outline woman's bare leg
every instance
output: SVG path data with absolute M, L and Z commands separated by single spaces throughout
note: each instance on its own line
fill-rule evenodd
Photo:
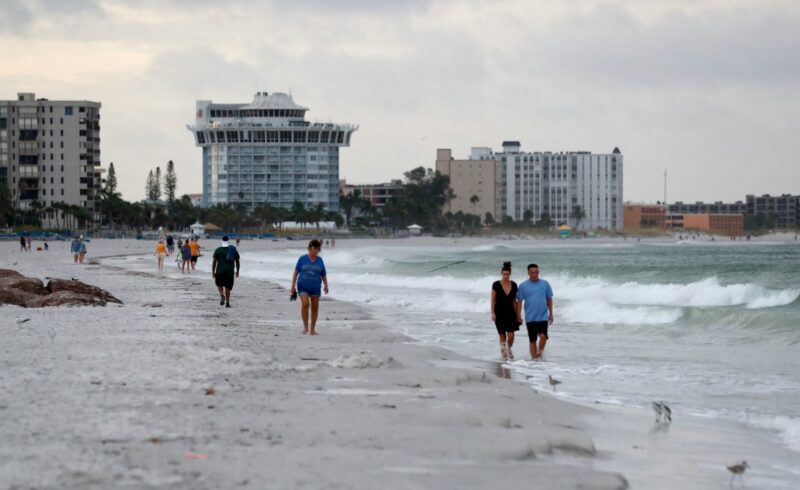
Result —
M 309 308 L 310 304 L 309 295 L 305 294 L 300 295 L 301 303 L 301 315 L 304 327 L 303 330 L 303 334 L 307 334 L 309 331 Z
M 319 300 L 320 298 L 315 296 L 310 298 L 311 308 L 311 318 L 310 335 L 317 335 L 316 327 L 317 317 L 318 319 Z

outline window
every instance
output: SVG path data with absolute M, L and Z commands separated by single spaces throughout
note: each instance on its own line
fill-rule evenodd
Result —
M 69 116 L 73 115 L 73 107 L 71 106 L 65 106 L 65 111 L 64 115 Z

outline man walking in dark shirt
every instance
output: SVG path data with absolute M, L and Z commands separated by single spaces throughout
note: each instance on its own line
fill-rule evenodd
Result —
M 215 251 L 213 255 L 212 266 L 212 276 L 220 294 L 220 304 L 230 308 L 230 297 L 234 282 L 234 278 L 239 276 L 240 264 L 240 257 L 237 250 L 229 242 L 228 236 L 224 236 L 221 245 Z

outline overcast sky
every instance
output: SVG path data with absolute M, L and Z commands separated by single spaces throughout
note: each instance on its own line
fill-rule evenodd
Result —
M 0 5 L 0 99 L 14 99 L 17 92 L 35 92 L 37 97 L 101 101 L 102 166 L 114 161 L 124 198 L 142 199 L 147 171 L 172 159 L 176 163 L 179 193 L 201 193 L 201 155 L 185 125 L 193 123 L 195 101 L 250 102 L 256 91 L 291 91 L 296 102 L 310 108 L 308 119 L 360 124 L 349 148 L 342 149 L 340 175 L 353 183 L 370 183 L 401 177 L 403 172 L 419 165 L 434 167 L 436 148 L 452 148 L 456 158 L 467 157 L 471 146 L 499 147 L 504 139 L 520 140 L 525 151 L 585 150 L 603 154 L 618 146 L 625 156 L 625 200 L 650 201 L 662 200 L 664 170 L 668 169 L 668 200 L 742 201 L 746 193 L 800 194 L 800 2 L 791 0 L 467 1 L 290 0 L 286 1 L 202 0 L 1 0 Z

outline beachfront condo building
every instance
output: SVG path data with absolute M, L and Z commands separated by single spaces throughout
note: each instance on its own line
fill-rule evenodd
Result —
M 339 185 L 339 191 L 341 196 L 348 196 L 358 190 L 362 199 L 370 204 L 370 206 L 377 210 L 382 210 L 389 202 L 394 197 L 399 195 L 403 188 L 403 184 L 402 180 L 394 179 L 389 182 L 374 184 L 353 184 L 347 183 L 345 179 L 341 179 Z
M 452 194 L 445 207 L 446 212 L 456 213 L 459 211 L 479 216 L 485 224 L 487 214 L 491 215 L 493 219 L 499 220 L 500 203 L 498 191 L 499 165 L 494 159 L 454 159 L 450 149 L 437 149 L 436 170 L 450 178 L 450 187 Z
M 359 127 L 349 124 L 311 122 L 304 119 L 308 109 L 295 103 L 290 94 L 258 92 L 251 103 L 222 104 L 206 100 L 196 101 L 196 124 L 187 126 L 194 136 L 196 145 L 202 148 L 203 206 L 224 205 L 242 205 L 251 209 L 267 203 L 276 207 L 291 208 L 296 201 L 309 208 L 322 204 L 328 211 L 339 211 L 339 182 L 340 148 L 349 146 L 352 134 Z
M 617 147 L 609 154 L 595 154 L 583 151 L 557 152 L 522 152 L 519 141 L 504 141 L 500 153 L 486 147 L 473 147 L 468 160 L 453 160 L 449 150 L 437 150 L 436 169 L 450 177 L 451 187 L 458 198 L 451 200 L 451 211 L 477 214 L 473 195 L 479 196 L 479 203 L 493 202 L 492 211 L 494 220 L 501 221 L 506 217 L 520 222 L 528 213 L 533 224 L 547 217 L 555 224 L 566 223 L 581 229 L 602 228 L 619 231 L 623 230 L 623 155 Z M 476 190 L 485 191 L 485 199 Z M 489 212 L 481 205 L 479 212 Z M 493 167 L 495 173 L 493 180 L 490 174 Z M 459 196 L 460 189 L 467 192 Z M 577 207 L 583 213 L 575 213 Z M 579 220 L 575 215 L 583 215 Z
M 783 194 L 780 196 L 773 196 L 766 194 L 761 196 L 751 195 L 746 195 L 746 214 L 755 218 L 760 218 L 768 227 L 772 227 L 784 229 L 800 229 L 800 195 Z
M 678 201 L 668 205 L 668 213 L 679 214 L 741 214 L 743 215 L 747 213 L 747 207 L 745 203 L 741 201 L 737 201 L 734 203 L 724 203 L 720 201 L 709 203 L 698 201 L 694 203 L 685 203 Z
M 0 178 L 5 178 L 14 208 L 20 210 L 39 209 L 46 210 L 60 203 L 79 206 L 87 210 L 94 222 L 100 219 L 100 196 L 103 170 L 100 166 L 100 103 L 83 100 L 50 100 L 42 98 L 36 99 L 35 93 L 18 93 L 16 100 L 0 100 Z

